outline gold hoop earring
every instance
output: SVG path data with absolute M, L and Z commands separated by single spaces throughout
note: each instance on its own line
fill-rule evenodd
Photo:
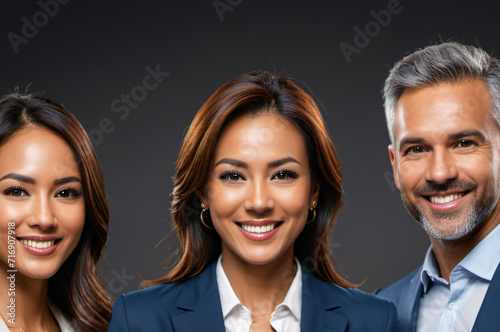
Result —
M 313 212 L 313 216 L 312 219 L 309 220 L 305 223 L 307 224 L 311 224 L 309 223 L 313 222 L 316 217 L 316 213 L 315 208 L 310 208 L 310 212 L 311 211 Z
M 208 229 L 213 229 L 213 228 L 208 226 L 204 221 L 203 217 L 203 213 L 206 211 L 208 211 L 207 209 L 203 208 L 200 214 L 200 218 L 203 225 Z

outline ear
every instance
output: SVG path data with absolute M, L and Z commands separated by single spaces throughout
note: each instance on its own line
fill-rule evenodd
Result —
M 400 183 L 398 173 L 398 166 L 395 153 L 393 147 L 391 143 L 388 147 L 388 149 L 390 160 L 392 166 L 393 172 L 394 181 L 397 188 L 400 190 Z
M 202 206 L 205 206 L 205 209 L 208 209 L 208 201 L 207 196 L 205 193 L 205 188 L 200 188 L 195 190 L 195 194 L 196 194 L 200 202 L 201 207 Z
M 311 189 L 310 202 L 309 206 L 310 208 L 313 207 L 313 203 L 315 208 L 316 207 L 318 203 L 320 189 L 320 185 L 318 181 L 316 179 L 312 179 L 311 184 Z

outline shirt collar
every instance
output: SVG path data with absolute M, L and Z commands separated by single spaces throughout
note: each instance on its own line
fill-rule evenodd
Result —
M 237 297 L 226 275 L 221 262 L 222 260 L 222 255 L 220 255 L 217 262 L 216 273 L 218 287 L 221 301 L 222 312 L 224 318 L 236 307 L 243 306 Z M 288 307 L 294 316 L 300 321 L 301 315 L 302 293 L 302 276 L 301 265 L 297 258 L 295 258 L 296 273 L 291 285 L 283 302 L 276 307 L 275 311 L 280 307 L 284 306 Z
M 497 267 L 500 263 L 500 246 L 497 244 L 500 243 L 500 226 L 497 226 L 455 267 L 451 273 L 452 276 L 457 271 L 464 269 L 477 276 L 490 282 Z M 449 283 L 440 276 L 437 261 L 432 250 L 432 244 L 428 250 L 425 257 L 420 278 L 420 282 L 422 283 L 424 292 L 427 292 L 430 282 L 438 282 L 446 285 Z
M 439 276 L 439 270 L 438 265 L 436 259 L 432 250 L 432 244 L 427 251 L 422 268 L 420 277 L 420 281 L 423 286 L 423 292 L 426 293 L 428 289 L 430 282 L 439 282 L 447 284 L 446 280 L 445 280 Z
M 481 278 L 490 282 L 500 261 L 500 226 L 497 226 L 461 261 L 458 265 Z

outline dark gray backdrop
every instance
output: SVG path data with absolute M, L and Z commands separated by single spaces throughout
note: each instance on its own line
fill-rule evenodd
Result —
M 429 242 L 423 231 L 408 215 L 393 184 L 387 149 L 388 143 L 380 91 L 390 66 L 407 53 L 428 44 L 450 39 L 480 46 L 489 52 L 498 53 L 500 49 L 498 9 L 493 2 L 392 0 L 388 1 L 273 1 L 227 0 L 185 1 L 112 1 L 42 0 L 5 2 L 1 12 L 0 48 L 1 52 L 0 91 L 4 95 L 18 85 L 31 91 L 42 90 L 50 97 L 62 103 L 76 115 L 93 139 L 103 169 L 111 216 L 108 243 L 100 268 L 113 295 L 136 290 L 141 280 L 157 278 L 165 272 L 166 261 L 176 248 L 168 207 L 175 161 L 184 132 L 200 106 L 219 86 L 237 75 L 256 69 L 262 69 L 294 77 L 308 86 L 326 110 L 326 120 L 339 154 L 342 167 L 346 204 L 339 216 L 333 243 L 339 266 L 353 283 L 366 282 L 361 288 L 370 292 L 399 278 L 421 263 Z M 157 79 L 146 80 L 146 90 L 144 80 L 150 71 L 158 71 Z M 122 95 L 132 95 L 128 105 L 122 100 Z M 358 30 L 368 32 L 363 39 Z

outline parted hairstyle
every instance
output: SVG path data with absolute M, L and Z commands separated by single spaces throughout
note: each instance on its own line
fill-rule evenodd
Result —
M 48 296 L 59 308 L 63 312 L 76 320 L 81 331 L 107 331 L 110 317 L 112 304 L 98 277 L 97 264 L 107 239 L 109 216 L 102 175 L 96 154 L 86 133 L 75 117 L 60 104 L 44 97 L 41 93 L 20 94 L 17 88 L 14 93 L 4 96 L 0 101 L 0 148 L 12 135 L 29 126 L 43 127 L 52 131 L 60 136 L 69 144 L 77 161 L 82 179 L 85 203 L 85 222 L 82 234 L 77 246 L 55 275 L 49 278 Z
M 215 230 L 206 228 L 200 221 L 201 206 L 197 193 L 202 192 L 208 178 L 216 144 L 224 125 L 237 116 L 250 113 L 267 113 L 276 114 L 296 125 L 300 130 L 304 138 L 311 170 L 311 176 L 320 184 L 320 192 L 316 208 L 317 216 L 313 222 L 307 224 L 294 243 L 294 255 L 309 269 L 321 279 L 346 287 L 353 287 L 350 283 L 343 279 L 334 269 L 330 244 L 330 237 L 335 218 L 343 203 L 343 197 L 340 166 L 337 155 L 321 113 L 313 99 L 289 79 L 275 76 L 267 72 L 255 71 L 236 77 L 219 88 L 202 106 L 196 115 L 185 136 L 176 165 L 176 173 L 174 177 L 174 187 L 171 197 L 171 210 L 179 241 L 177 265 L 165 276 L 153 281 L 146 281 L 141 285 L 145 287 L 183 281 L 198 274 L 221 254 L 221 239 Z M 210 222 L 210 218 L 205 216 L 205 221 Z
M 470 45 L 464 45 L 454 42 L 447 42 L 441 44 L 429 46 L 424 49 L 420 49 L 405 57 L 394 65 L 384 85 L 384 101 L 386 120 L 391 142 L 394 146 L 394 140 L 396 104 L 406 88 L 421 88 L 446 82 L 457 83 L 478 78 L 485 83 L 489 91 L 492 102 L 491 114 L 500 127 L 500 61 L 481 49 Z

